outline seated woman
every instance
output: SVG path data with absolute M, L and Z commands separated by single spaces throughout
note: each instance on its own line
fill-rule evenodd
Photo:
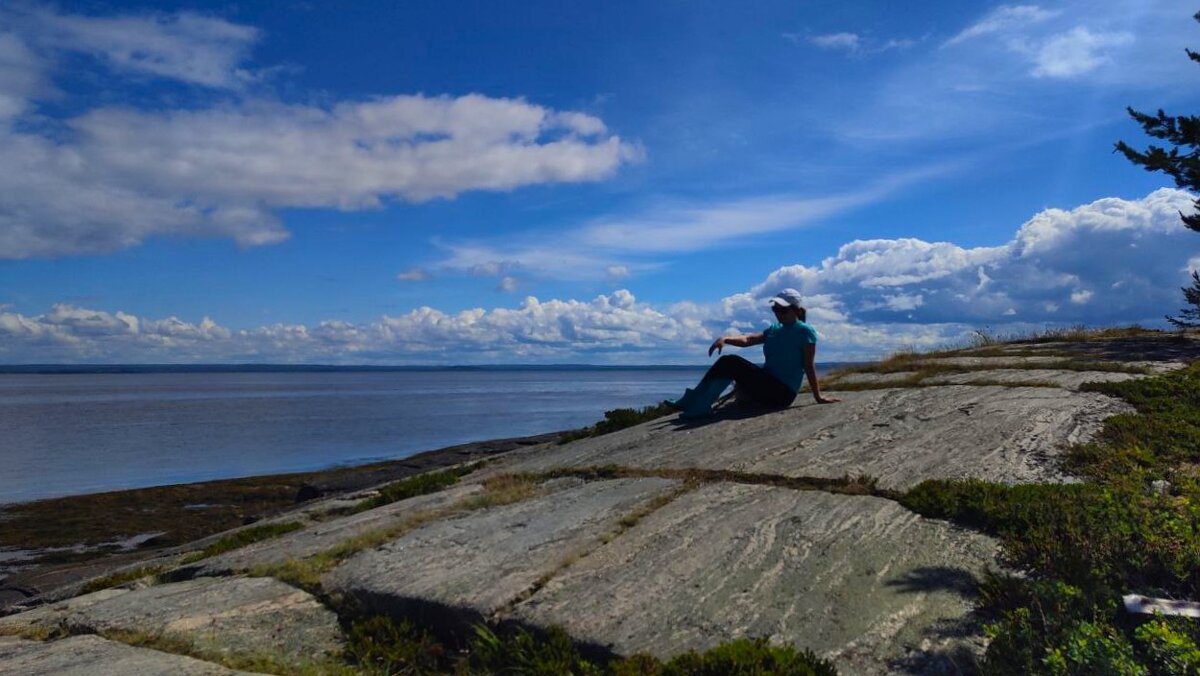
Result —
M 710 414 L 712 405 L 731 382 L 737 382 L 739 397 L 744 395 L 766 407 L 785 408 L 791 405 L 800 389 L 807 373 L 814 399 L 821 404 L 838 402 L 837 398 L 821 396 L 815 370 L 816 331 L 804 321 L 806 314 L 798 291 L 788 287 L 769 300 L 777 321 L 762 332 L 748 335 L 719 337 L 709 349 L 709 357 L 715 351 L 719 354 L 725 345 L 744 347 L 762 344 L 766 363 L 760 367 L 739 356 L 727 355 L 720 357 L 694 389 L 688 389 L 681 398 L 669 403 L 681 411 L 684 418 L 700 417 Z

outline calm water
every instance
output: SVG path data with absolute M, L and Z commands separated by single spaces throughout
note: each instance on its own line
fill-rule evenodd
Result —
M 679 394 L 703 374 L 696 371 L 657 369 L 578 371 L 466 371 L 334 373 L 198 373 L 53 375 L 0 375 L 0 503 L 117 489 L 312 469 L 404 457 L 414 453 L 470 441 L 529 435 L 583 426 L 599 420 L 607 409 L 647 405 Z

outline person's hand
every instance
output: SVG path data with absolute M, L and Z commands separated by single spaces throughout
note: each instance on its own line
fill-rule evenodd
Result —
M 816 397 L 816 402 L 820 404 L 828 404 L 842 401 L 838 398 L 834 397 Z
M 713 343 L 710 347 L 707 355 L 711 357 L 715 350 L 719 355 L 722 349 L 725 344 L 725 337 L 718 337 Z

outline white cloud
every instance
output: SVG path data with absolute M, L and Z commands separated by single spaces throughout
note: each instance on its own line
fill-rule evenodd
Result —
M 29 99 L 34 96 L 48 94 L 51 90 L 45 79 L 46 64 L 14 33 L 0 30 L 0 126 L 29 109 Z
M 972 329 L 985 326 L 998 333 L 1025 331 L 1046 325 L 1160 323 L 1163 314 L 1175 312 L 1180 302 L 1178 288 L 1188 282 L 1186 267 L 1195 263 L 1200 238 L 1181 224 L 1177 212 L 1191 209 L 1191 196 L 1181 191 L 1163 188 L 1137 200 L 1106 198 L 1068 210 L 1048 209 L 1031 217 L 1003 246 L 967 248 L 912 239 L 852 241 L 818 265 L 780 267 L 751 289 L 711 302 L 682 302 L 659 308 L 640 302 L 625 289 L 587 301 L 526 299 L 516 307 L 476 308 L 450 313 L 427 307 L 365 323 L 326 321 L 313 326 L 278 324 L 235 331 L 206 318 L 194 323 L 173 317 L 155 319 L 62 305 L 35 317 L 0 307 L 0 359 L 11 362 L 94 361 L 259 361 L 349 363 L 479 363 L 580 361 L 601 363 L 702 362 L 703 349 L 715 334 L 758 330 L 768 319 L 765 300 L 785 286 L 799 288 L 821 337 L 820 358 L 830 360 L 866 359 L 903 347 L 928 348 L 967 337 Z
M 886 176 L 855 191 L 810 198 L 787 195 L 764 196 L 691 207 L 660 205 L 629 216 L 603 219 L 570 228 L 505 235 L 494 242 L 446 242 L 435 239 L 433 243 L 449 253 L 442 260 L 428 263 L 428 267 L 480 276 L 498 276 L 519 270 L 523 276 L 571 280 L 614 280 L 661 268 L 663 263 L 650 259 L 660 254 L 697 251 L 745 241 L 761 235 L 804 227 L 821 219 L 875 202 L 906 186 L 956 169 L 961 163 L 946 163 Z
M 398 273 L 396 278 L 400 281 L 424 281 L 428 279 L 428 273 L 420 268 L 415 268 Z
M 1187 19 L 1192 11 L 1180 8 L 1177 0 L 1114 0 L 1102 3 L 1063 0 L 1048 8 L 1029 4 L 998 7 L 953 33 L 938 49 L 914 50 L 908 58 L 892 60 L 891 66 L 854 107 L 838 113 L 833 133 L 846 140 L 873 147 L 879 143 L 934 143 L 939 149 L 959 138 L 985 138 L 991 143 L 1028 144 L 1079 132 L 1094 125 L 1111 123 L 1124 107 L 1144 95 L 1152 102 L 1195 78 L 1195 66 L 1181 52 L 1195 37 L 1195 23 Z M 1079 108 L 1080 96 L 1086 96 L 1091 105 Z
M 1134 42 L 1134 36 L 1128 32 L 1094 33 L 1083 27 L 1076 27 L 1070 31 L 1050 38 L 1038 49 L 1032 72 L 1035 77 L 1070 78 L 1091 72 L 1103 64 L 1112 62 L 1105 50 L 1111 47 L 1128 45 Z
M 155 75 L 213 87 L 231 88 L 251 77 L 239 65 L 257 36 L 255 29 L 193 14 L 105 17 L 56 14 L 39 10 L 16 15 L 26 34 L 0 31 L 0 259 L 106 252 L 137 245 L 149 237 L 167 235 L 231 237 L 244 247 L 270 244 L 288 238 L 276 211 L 291 208 L 370 209 L 397 200 L 420 202 L 477 190 L 507 191 L 525 186 L 602 180 L 643 155 L 640 147 L 609 133 L 602 120 L 580 112 L 552 110 L 514 97 L 401 95 L 320 105 L 286 104 L 268 97 L 247 95 L 207 107 L 142 109 L 125 106 L 94 108 L 62 121 L 22 128 L 4 122 L 35 113 L 39 97 L 50 95 L 48 66 L 56 52 L 69 49 L 101 57 L 119 72 Z
M 631 275 L 628 266 L 622 265 L 610 265 L 605 268 L 605 275 L 610 280 L 615 281 L 627 278 Z
M 833 49 L 854 52 L 858 51 L 861 45 L 862 41 L 860 36 L 854 33 L 846 32 L 837 33 L 813 36 L 807 39 L 811 44 L 826 49 Z
M 250 72 L 240 67 L 260 33 L 255 28 L 189 12 L 174 14 L 130 15 L 110 17 L 64 14 L 39 9 L 28 13 L 15 12 L 7 17 L 25 32 L 35 44 L 50 49 L 85 53 L 99 58 L 115 70 L 155 76 L 215 88 L 237 88 L 254 77 Z
M 515 292 L 519 285 L 518 280 L 514 277 L 510 276 L 501 277 L 496 290 L 507 293 Z
M 943 46 L 950 46 L 988 35 L 1010 31 L 1041 23 L 1060 14 L 1060 11 L 1046 10 L 1034 5 L 1005 5 L 994 9 L 977 22 L 966 28 L 946 42 Z
M 795 266 L 780 269 L 751 294 L 765 298 L 774 288 L 792 286 L 807 294 L 827 294 L 842 306 L 859 310 L 852 316 L 858 321 L 890 321 L 894 312 L 911 313 L 919 322 L 989 322 L 1015 307 L 1023 321 L 1070 321 L 1100 323 L 1154 321 L 1175 304 L 1185 262 L 1200 241 L 1180 223 L 1178 213 L 1191 211 L 1191 197 L 1183 191 L 1162 188 L 1139 200 L 1107 198 L 1069 210 L 1046 209 L 1024 223 L 1011 241 L 1002 246 L 963 248 L 949 242 L 931 243 L 913 239 L 858 241 L 845 244 L 836 254 L 815 267 Z M 1110 288 L 1102 304 L 1091 303 L 1094 288 Z
M 805 37 L 794 33 L 785 33 L 784 37 L 796 44 L 803 41 L 822 49 L 832 51 L 840 51 L 852 56 L 859 56 L 877 54 L 894 50 L 903 50 L 908 49 L 918 44 L 920 40 L 908 38 L 892 38 L 881 41 L 872 37 L 850 32 L 839 32 Z

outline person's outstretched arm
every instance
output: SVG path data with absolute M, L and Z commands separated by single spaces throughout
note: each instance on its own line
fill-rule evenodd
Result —
M 710 357 L 714 351 L 720 354 L 724 345 L 732 345 L 738 347 L 747 347 L 763 343 L 764 337 L 762 333 L 733 336 L 724 336 L 717 338 L 707 351 Z
M 840 399 L 833 397 L 823 397 L 821 396 L 815 368 L 815 351 L 816 347 L 813 343 L 804 347 L 805 370 L 813 396 L 817 403 L 825 404 L 838 402 Z

